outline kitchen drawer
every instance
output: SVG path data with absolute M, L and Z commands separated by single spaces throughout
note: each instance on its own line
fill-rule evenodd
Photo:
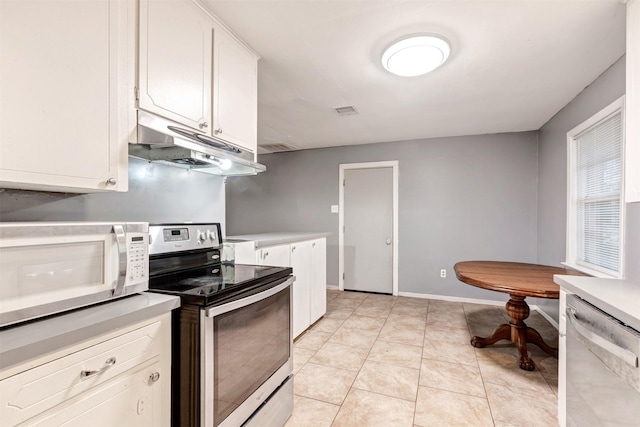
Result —
M 160 320 L 140 328 L 81 350 L 69 354 L 17 374 L 0 381 L 0 409 L 3 425 L 13 425 L 18 424 L 54 407 L 74 397 L 91 390 L 121 374 L 134 368 L 155 357 L 160 357 L 170 331 Z M 90 374 L 83 377 L 82 372 Z
M 161 371 L 161 363 L 155 358 L 140 366 L 82 394 L 75 397 L 29 420 L 25 424 L 31 426 L 45 427 L 54 426 L 103 427 L 114 426 L 156 427 L 163 424 L 161 388 L 160 381 L 169 381 L 169 374 Z

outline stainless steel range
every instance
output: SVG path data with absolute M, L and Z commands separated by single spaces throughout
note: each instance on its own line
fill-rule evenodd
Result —
M 283 426 L 293 410 L 291 288 L 294 281 L 291 268 L 221 263 L 221 234 L 219 224 L 166 224 L 149 226 L 150 253 L 149 291 L 181 296 L 182 308 L 173 312 L 173 376 L 172 409 L 174 426 Z

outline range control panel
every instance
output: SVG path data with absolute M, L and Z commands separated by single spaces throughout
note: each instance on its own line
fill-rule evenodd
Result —
M 149 226 L 149 255 L 177 252 L 201 249 L 220 248 L 222 240 L 220 223 L 204 223 L 202 224 L 155 224 Z

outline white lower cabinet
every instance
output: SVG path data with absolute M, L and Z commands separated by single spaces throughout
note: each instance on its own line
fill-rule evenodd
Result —
M 280 245 L 278 246 L 273 246 L 260 249 L 256 251 L 256 265 L 288 267 L 290 266 L 290 245 Z
M 293 336 L 296 337 L 309 327 L 311 323 L 310 318 L 310 302 L 312 278 L 311 276 L 312 252 L 312 245 L 310 241 L 291 244 L 290 247 L 291 252 L 290 259 L 290 265 L 297 280 L 293 283 L 293 305 L 292 309 L 293 315 Z
M 297 337 L 326 313 L 326 238 L 321 238 L 288 244 L 265 247 L 255 251 L 256 265 L 284 266 L 292 268 L 296 280 L 293 285 L 292 315 L 293 319 L 293 338 Z M 244 263 L 236 257 L 235 263 Z M 247 256 L 242 257 L 246 262 Z
M 171 374 L 171 313 L 129 327 L 119 335 L 111 334 L 93 339 L 82 345 L 44 356 L 36 361 L 30 361 L 22 372 L 19 367 L 0 373 L 0 408 L 3 426 L 29 425 L 40 426 L 170 426 Z
M 326 313 L 326 239 L 322 238 L 311 241 L 310 290 L 309 299 L 310 303 L 309 312 L 310 315 L 309 324 L 313 324 Z

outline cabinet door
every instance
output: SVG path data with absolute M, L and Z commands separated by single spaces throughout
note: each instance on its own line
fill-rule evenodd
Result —
M 326 312 L 326 239 L 322 238 L 311 241 L 311 275 L 310 298 L 310 324 L 312 324 L 322 317 Z
M 135 3 L 115 0 L 83 0 L 34 2 L 19 0 L 1 0 L 0 5 L 0 99 L 0 187 L 55 191 L 86 192 L 108 190 L 126 191 L 128 184 L 127 103 L 129 74 L 133 72 L 131 53 L 135 38 Z
M 184 125 L 210 134 L 211 100 L 212 38 L 212 21 L 192 0 L 140 0 L 139 36 L 139 108 L 155 113 Z
M 131 426 L 142 427 L 169 426 L 169 417 L 163 416 L 162 401 L 162 392 L 163 382 L 169 383 L 170 372 L 163 372 L 161 363 L 157 361 L 127 372 L 106 384 L 42 414 L 34 419 L 28 420 L 30 426 Z
M 278 246 L 273 246 L 261 249 L 257 253 L 257 265 L 289 267 L 290 266 L 289 245 L 282 245 Z
M 310 326 L 310 302 L 311 274 L 311 264 L 312 244 L 310 240 L 305 242 L 299 242 L 291 245 L 291 266 L 296 280 L 293 285 L 293 299 L 292 303 L 293 319 L 293 334 L 294 338 L 298 336 Z
M 628 0 L 627 5 L 627 28 L 626 81 L 626 90 L 625 107 L 626 111 L 625 130 L 625 168 L 626 180 L 625 184 L 626 202 L 640 202 L 640 169 L 638 165 L 640 157 L 640 0 Z
M 79 343 L 55 353 L 48 353 L 37 359 L 28 361 L 25 365 L 12 368 L 12 372 L 0 371 L 0 410 L 3 426 L 26 425 L 127 425 L 168 426 L 170 422 L 171 370 L 171 314 L 167 313 L 158 317 L 128 326 L 116 334 L 106 334 L 85 342 Z
M 214 34 L 214 86 L 213 90 L 214 104 L 214 128 L 213 133 L 216 137 L 255 153 L 257 142 L 257 58 L 245 47 L 233 38 L 223 28 L 216 28 Z

